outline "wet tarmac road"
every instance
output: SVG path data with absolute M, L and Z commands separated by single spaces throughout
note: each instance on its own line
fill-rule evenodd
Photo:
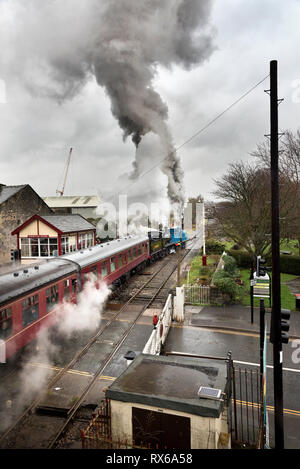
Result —
M 166 343 L 165 350 L 209 356 L 225 357 L 230 350 L 232 353 L 232 357 L 236 365 L 248 369 L 255 369 L 259 368 L 259 337 L 253 333 L 244 333 L 237 331 L 222 330 L 219 327 L 217 331 L 200 327 L 190 326 L 185 321 L 185 325 L 181 326 L 174 325 L 170 330 Z M 285 448 L 300 449 L 300 363 L 295 363 L 295 358 L 300 357 L 300 351 L 297 355 L 297 351 L 296 344 L 300 349 L 300 342 L 290 341 L 289 345 L 283 345 L 283 378 L 284 400 L 284 422 Z M 273 406 L 274 405 L 273 394 L 272 345 L 268 342 L 267 353 L 267 406 L 272 406 L 269 413 L 270 435 L 270 441 L 271 447 L 274 443 L 273 421 L 274 417 Z

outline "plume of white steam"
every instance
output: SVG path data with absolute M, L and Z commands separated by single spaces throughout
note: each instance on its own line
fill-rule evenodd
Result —
M 74 332 L 83 331 L 93 331 L 99 326 L 101 318 L 101 314 L 106 301 L 110 293 L 109 287 L 103 282 L 100 283 L 98 288 L 96 288 L 91 273 L 89 280 L 85 282 L 83 291 L 78 296 L 78 300 L 76 305 L 66 302 L 61 306 L 61 310 L 59 313 L 60 318 L 58 324 L 58 331 L 66 337 L 70 337 Z
M 42 329 L 37 336 L 36 347 L 36 351 L 23 364 L 19 376 L 19 389 L 15 389 L 13 402 L 10 400 L 6 401 L 7 398 L 1 390 L 2 403 L 9 402 L 9 407 L 5 410 L 0 411 L 0 431 L 4 430 L 11 422 L 10 406 L 16 414 L 23 410 L 32 400 L 38 391 L 43 388 L 52 372 L 52 367 L 55 355 L 59 352 L 59 347 L 50 339 L 49 329 Z M 68 339 L 74 333 L 82 331 L 93 331 L 97 329 L 100 323 L 102 310 L 110 293 L 110 288 L 102 281 L 97 289 L 92 274 L 89 274 L 89 278 L 85 283 L 83 291 L 78 295 L 76 304 L 66 302 L 58 307 L 56 329 L 58 333 Z
M 167 177 L 167 191 L 171 203 L 182 204 L 184 200 L 183 189 L 183 173 L 167 125 L 168 107 L 154 87 L 153 82 L 159 66 L 170 68 L 176 64 L 188 69 L 201 63 L 209 57 L 214 49 L 213 42 L 214 32 L 209 23 L 212 0 L 100 0 L 66 0 L 62 2 L 58 0 L 10 0 L 14 10 L 14 28 L 10 30 L 13 56 L 5 55 L 5 59 L 15 71 L 35 94 L 40 93 L 62 100 L 74 96 L 93 74 L 98 82 L 106 90 L 111 102 L 111 109 L 123 132 L 124 139 L 130 136 L 137 148 L 144 134 L 153 133 L 159 137 L 161 144 L 161 169 Z M 140 172 L 139 154 L 137 156 L 132 177 L 137 177 Z

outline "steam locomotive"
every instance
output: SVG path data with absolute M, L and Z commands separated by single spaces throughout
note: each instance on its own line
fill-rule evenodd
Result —
M 42 328 L 49 327 L 55 323 L 58 305 L 66 301 L 76 303 L 77 294 L 82 290 L 90 275 L 97 281 L 103 280 L 108 285 L 112 284 L 117 285 L 136 271 L 140 271 L 148 264 L 166 255 L 174 250 L 181 240 L 184 245 L 188 238 L 184 231 L 172 228 L 167 232 L 150 232 L 146 235 L 130 236 L 105 243 L 89 248 L 42 261 L 37 263 L 19 267 L 11 272 L 0 275 L 0 363 L 5 363 L 7 359 L 20 350 L 34 338 Z

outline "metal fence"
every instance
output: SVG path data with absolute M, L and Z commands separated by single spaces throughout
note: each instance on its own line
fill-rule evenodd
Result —
M 210 304 L 211 301 L 210 286 L 198 285 L 185 285 L 184 288 L 184 292 L 185 298 L 184 300 L 185 304 Z
M 234 365 L 232 367 L 232 441 L 233 447 L 245 447 L 260 448 L 262 439 L 262 404 L 260 380 L 260 373 L 259 369 L 253 369 L 241 368 Z
M 99 409 L 97 413 L 94 417 L 89 423 L 87 427 L 81 432 L 82 448 L 85 449 L 105 449 L 114 447 L 109 445 L 108 447 L 111 436 L 111 421 L 110 400 L 106 398 L 102 405 Z

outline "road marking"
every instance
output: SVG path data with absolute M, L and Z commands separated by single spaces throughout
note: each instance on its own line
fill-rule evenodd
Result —
M 223 333 L 224 334 L 239 335 L 255 337 L 259 338 L 259 334 L 257 333 L 252 333 L 239 331 L 229 330 L 222 329 L 213 327 L 209 328 L 210 327 L 195 326 L 176 324 L 172 324 L 171 327 L 180 328 L 187 328 L 195 330 L 199 330 L 199 329 L 211 332 Z
M 260 365 L 256 363 L 247 362 L 235 360 L 232 361 L 235 363 L 246 365 L 254 366 L 259 367 Z M 293 372 L 300 373 L 300 369 L 284 368 L 283 366 L 283 371 L 288 371 Z M 267 368 L 273 368 L 273 365 L 267 365 Z
M 253 407 L 259 410 L 260 408 L 260 404 L 247 401 L 241 401 L 237 399 L 235 400 L 236 404 L 244 406 Z M 300 411 L 291 409 L 283 409 L 283 412 L 286 414 L 298 416 L 300 416 Z M 266 407 L 268 411 L 274 412 L 274 406 L 268 405 Z
M 43 368 L 55 371 L 60 371 L 63 369 L 62 368 L 55 366 L 34 362 L 28 362 L 28 366 Z M 72 374 L 93 377 L 94 375 L 84 371 L 70 369 L 66 372 L 70 374 Z M 97 379 L 101 379 L 115 381 L 116 377 L 102 375 Z

